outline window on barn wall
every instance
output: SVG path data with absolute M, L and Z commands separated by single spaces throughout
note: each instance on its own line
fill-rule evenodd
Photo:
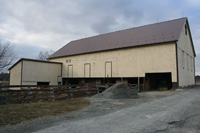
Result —
M 71 59 L 68 59 L 67 58 L 66 63 L 71 63 Z
M 187 68 L 189 72 L 190 68 L 190 58 L 189 54 L 187 54 L 187 58 L 188 62 L 187 61 L 188 65 L 187 63 L 188 67 L 189 68 Z
M 189 70 L 191 70 L 191 61 L 192 63 L 191 59 L 190 54 L 188 58 L 189 58 Z
M 185 35 L 187 35 L 187 29 L 188 29 L 186 24 L 185 27 Z
M 192 66 L 193 60 L 192 62 L 192 57 L 190 57 L 191 62 L 190 66 L 191 64 L 191 70 L 192 72 L 192 68 L 193 64 Z
M 186 55 L 187 65 L 187 70 L 189 70 L 189 65 L 188 54 Z
M 191 58 L 191 71 L 193 71 L 193 64 L 194 62 L 192 56 Z
M 182 49 L 182 67 L 184 70 L 184 63 L 185 65 L 184 58 L 184 51 Z

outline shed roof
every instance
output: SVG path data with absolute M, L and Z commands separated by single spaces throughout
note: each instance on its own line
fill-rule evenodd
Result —
M 20 62 L 23 61 L 29 61 L 36 62 L 45 63 L 58 64 L 63 64 L 59 62 L 54 62 L 50 61 L 52 62 L 48 61 L 38 60 L 34 59 L 22 58 L 20 59 L 9 68 L 8 70 L 10 70 Z
M 167 42 L 173 42 L 178 40 L 182 29 L 185 24 L 186 24 L 187 18 L 179 18 L 181 19 L 176 19 L 174 20 L 157 23 L 139 27 L 133 28 L 128 29 L 114 32 L 100 35 L 92 37 L 82 39 L 73 41 L 70 42 L 50 56 L 50 59 L 55 58 L 64 57 L 74 55 L 89 53 L 103 51 L 116 49 L 132 47 L 146 45 L 162 43 Z

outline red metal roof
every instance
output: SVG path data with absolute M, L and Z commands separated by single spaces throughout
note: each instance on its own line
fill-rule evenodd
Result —
M 187 18 L 180 18 L 182 19 L 178 19 L 159 23 L 133 28 L 128 29 L 114 32 L 91 37 L 78 40 L 72 41 L 67 44 L 52 55 L 51 54 L 50 59 L 53 58 L 63 57 L 68 56 L 82 54 L 88 53 L 95 52 L 125 48 L 138 46 L 154 44 L 177 41 L 179 38 L 182 29 L 185 24 L 186 24 Z

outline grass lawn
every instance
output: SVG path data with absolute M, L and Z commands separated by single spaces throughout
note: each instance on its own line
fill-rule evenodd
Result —
M 13 125 L 24 121 L 31 120 L 35 118 L 47 116 L 54 116 L 58 114 L 66 113 L 81 109 L 89 105 L 90 103 L 90 101 L 85 99 L 80 98 L 77 98 L 73 99 L 59 100 L 54 102 L 50 101 L 44 102 L 26 103 L 22 104 L 16 104 L 0 105 L 0 127 L 9 125 Z

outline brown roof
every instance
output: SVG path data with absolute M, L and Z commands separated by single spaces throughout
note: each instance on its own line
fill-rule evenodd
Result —
M 182 19 L 178 19 L 159 23 L 133 28 L 128 29 L 114 32 L 91 37 L 78 40 L 72 41 L 67 44 L 52 55 L 51 54 L 50 59 L 53 58 L 63 57 L 68 56 L 82 54 L 94 52 L 110 50 L 137 46 L 155 44 L 166 42 L 170 42 L 177 41 L 180 35 L 182 29 L 185 24 L 186 24 L 187 18 L 180 18 Z

